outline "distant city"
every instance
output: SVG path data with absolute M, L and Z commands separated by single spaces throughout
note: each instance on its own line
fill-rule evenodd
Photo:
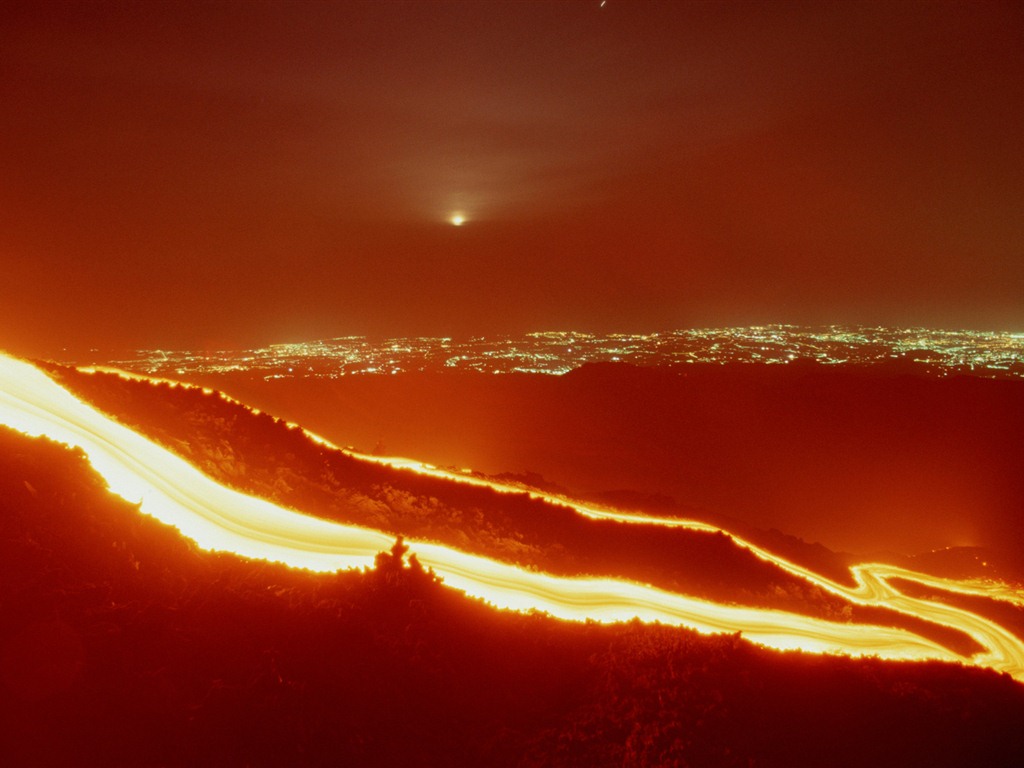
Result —
M 521 336 L 393 338 L 378 340 L 355 336 L 298 343 L 274 344 L 256 349 L 211 351 L 169 350 L 140 350 L 103 358 L 98 351 L 89 359 L 70 361 L 80 365 L 105 365 L 152 375 L 178 377 L 239 372 L 271 378 L 294 377 L 332 378 L 356 375 L 384 375 L 428 371 L 457 371 L 493 374 L 563 374 L 589 363 L 624 363 L 640 366 L 680 366 L 692 364 L 788 364 L 811 361 L 823 365 L 867 365 L 898 361 L 939 376 L 958 373 L 1001 378 L 1024 378 L 1024 333 L 923 330 L 832 326 L 821 328 L 773 325 L 737 328 L 688 330 L 642 334 L 592 334 L 568 331 L 537 332 Z

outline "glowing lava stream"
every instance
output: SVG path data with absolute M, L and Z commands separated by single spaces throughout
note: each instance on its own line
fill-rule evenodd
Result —
M 858 587 L 845 587 L 735 537 L 755 554 L 828 590 L 864 605 L 882 605 L 968 633 L 987 650 L 968 660 L 928 639 L 902 629 L 831 622 L 781 611 L 720 605 L 613 578 L 566 578 L 537 573 L 435 544 L 410 542 L 419 559 L 442 576 L 447 584 L 504 608 L 545 611 L 562 619 L 616 621 L 634 618 L 688 626 L 704 632 L 742 632 L 746 638 L 768 647 L 877 656 L 890 659 L 934 659 L 957 660 L 1005 671 L 1024 682 L 1024 643 L 1000 626 L 975 614 L 943 604 L 904 596 L 887 582 L 890 577 L 906 578 L 954 591 L 986 591 L 980 584 L 949 581 L 885 565 L 861 564 L 854 571 Z M 105 478 L 112 492 L 139 504 L 142 511 L 174 526 L 202 547 L 324 572 L 370 565 L 378 552 L 390 548 L 393 536 L 377 531 L 320 520 L 226 488 L 199 472 L 195 467 L 77 399 L 34 366 L 0 354 L 0 422 L 31 436 L 41 435 L 83 448 L 94 468 Z M 714 531 L 721 529 L 704 523 L 601 511 L 542 494 L 532 494 L 573 508 L 592 517 L 611 517 L 625 522 L 677 526 Z M 387 463 L 512 492 L 524 491 L 410 462 L 383 459 Z M 1004 599 L 1021 599 L 1016 593 L 993 593 Z

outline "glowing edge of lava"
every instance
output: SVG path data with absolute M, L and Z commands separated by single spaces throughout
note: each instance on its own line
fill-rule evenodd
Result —
M 887 627 L 836 623 L 776 610 L 721 605 L 614 578 L 567 578 L 534 572 L 432 543 L 410 542 L 421 562 L 435 570 L 449 585 L 504 609 L 543 611 L 562 619 L 611 622 L 638 619 L 687 626 L 702 632 L 741 632 L 748 640 L 773 648 L 877 656 L 884 659 L 961 661 L 1006 672 L 1024 682 L 1024 643 L 999 625 L 967 611 L 932 601 L 906 597 L 887 582 L 893 576 L 953 591 L 1021 602 L 1022 596 L 1004 585 L 946 580 L 883 564 L 861 564 L 852 568 L 856 587 L 843 586 L 734 536 L 736 542 L 758 556 L 830 592 L 862 605 L 881 605 L 966 633 L 987 650 L 968 659 L 909 631 Z M 175 527 L 203 548 L 320 571 L 367 566 L 393 542 L 389 534 L 310 517 L 224 487 L 187 462 L 87 405 L 30 364 L 0 354 L 0 422 L 30 436 L 42 436 L 81 448 L 115 494 L 139 504 L 141 511 Z M 728 532 L 703 522 L 627 514 L 594 508 L 531 490 L 530 496 L 569 506 L 585 516 L 631 523 Z M 525 493 L 524 489 L 503 485 L 405 459 L 373 457 L 345 451 L 356 458 L 490 488 L 504 493 Z M 332 448 L 337 447 L 310 433 L 311 437 Z M 153 379 L 115 371 L 129 378 Z

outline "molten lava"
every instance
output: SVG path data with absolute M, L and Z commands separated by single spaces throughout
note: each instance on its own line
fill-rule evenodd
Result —
M 622 621 L 634 618 L 690 627 L 705 632 L 739 632 L 754 642 L 774 648 L 877 656 L 889 659 L 939 659 L 961 661 L 1006 672 L 1024 682 L 1024 643 L 997 623 L 970 612 L 935 601 L 907 596 L 890 583 L 897 578 L 946 590 L 1024 604 L 1024 595 L 1002 584 L 944 579 L 880 563 L 861 563 L 852 569 L 856 586 L 844 586 L 733 535 L 736 544 L 820 588 L 863 606 L 879 605 L 966 633 L 986 650 L 967 659 L 933 641 L 907 630 L 862 624 L 837 623 L 781 611 L 721 605 L 614 578 L 565 578 L 534 572 L 436 544 L 409 542 L 422 563 L 434 569 L 450 585 L 505 609 L 545 611 L 556 617 L 573 620 Z M 226 488 L 201 473 L 194 466 L 87 405 L 29 364 L 0 354 L 0 422 L 30 436 L 43 436 L 81 448 L 115 494 L 140 505 L 141 511 L 174 526 L 202 547 L 319 571 L 369 566 L 377 553 L 390 547 L 392 537 L 381 532 L 317 519 Z M 715 526 L 695 521 L 653 517 L 602 510 L 543 493 L 531 492 L 534 497 L 569 506 L 587 517 L 615 519 L 623 523 L 719 531 Z M 402 459 L 367 457 L 352 453 L 359 458 L 513 494 L 524 490 Z

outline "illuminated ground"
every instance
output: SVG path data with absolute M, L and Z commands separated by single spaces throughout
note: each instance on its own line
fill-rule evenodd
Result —
M 648 366 L 668 366 L 695 363 L 789 364 L 796 362 L 864 365 L 901 359 L 923 372 L 939 375 L 966 373 L 997 377 L 1024 377 L 1024 336 L 1018 333 L 832 326 L 823 328 L 776 325 L 760 327 L 686 330 L 660 333 L 599 335 L 576 332 L 538 332 L 519 337 L 500 336 L 467 338 L 396 338 L 380 340 L 352 337 L 278 344 L 256 349 L 212 351 L 170 350 L 139 350 L 129 353 L 91 353 L 78 361 L 96 365 L 107 364 L 148 374 L 184 377 L 242 371 L 271 378 L 333 378 L 349 375 L 386 375 L 425 370 L 468 371 L 496 374 L 519 373 L 563 374 L 589 362 L 620 362 Z
M 876 655 L 883 658 L 961 660 L 1024 677 L 1024 643 L 995 623 L 966 611 L 902 594 L 888 582 L 893 577 L 1018 603 L 1022 596 L 999 585 L 955 582 L 884 565 L 865 563 L 856 568 L 858 587 L 845 587 L 748 544 L 759 555 L 819 586 L 864 604 L 878 603 L 966 633 L 987 650 L 966 660 L 936 643 L 903 630 L 828 622 L 776 611 L 744 609 L 713 604 L 614 579 L 565 579 L 527 571 L 444 547 L 413 542 L 413 550 L 423 563 L 435 569 L 450 585 L 505 607 L 542 610 L 565 618 L 609 621 L 633 618 L 688 626 L 707 632 L 742 632 L 745 637 L 771 647 Z M 75 398 L 27 363 L 3 358 L 2 414 L 4 423 L 30 435 L 42 434 L 83 448 L 115 493 L 140 504 L 143 511 L 174 525 L 201 546 L 325 571 L 367 565 L 391 540 L 382 533 L 315 520 L 224 488 L 146 439 L 117 424 Z M 695 525 L 689 522 L 618 516 L 634 525 Z M 425 473 L 438 470 L 402 460 L 403 465 Z M 579 506 L 580 513 L 591 515 L 616 514 Z M 482 482 L 455 474 L 460 481 Z

